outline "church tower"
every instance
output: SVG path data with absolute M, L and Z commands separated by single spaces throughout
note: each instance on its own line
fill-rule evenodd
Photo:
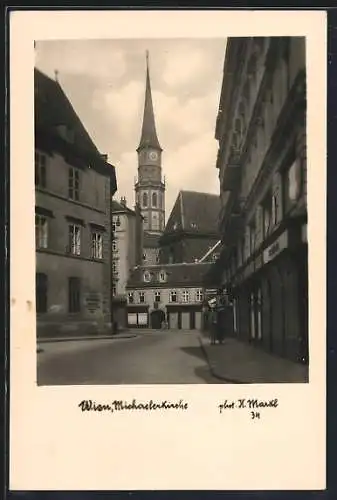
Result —
M 143 119 L 140 142 L 137 149 L 138 159 L 138 178 L 135 184 L 135 193 L 136 201 L 139 205 L 144 219 L 144 230 L 151 234 L 159 236 L 164 231 L 165 221 L 165 183 L 162 179 L 162 167 L 161 169 L 162 150 L 157 136 L 151 90 L 149 70 L 149 59 L 147 50 L 146 55 L 146 80 L 145 97 Z

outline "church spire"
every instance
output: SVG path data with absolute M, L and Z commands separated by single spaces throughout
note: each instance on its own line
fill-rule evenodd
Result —
M 156 131 L 154 113 L 152 99 L 150 79 L 149 72 L 149 54 L 146 50 L 146 83 L 145 98 L 143 120 L 142 126 L 141 137 L 139 145 L 137 151 L 145 147 L 153 147 L 162 151 L 162 149 L 159 143 Z

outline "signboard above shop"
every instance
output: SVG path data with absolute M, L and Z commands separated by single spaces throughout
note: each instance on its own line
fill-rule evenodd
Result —
M 266 249 L 263 253 L 263 262 L 266 263 L 270 262 L 272 260 L 278 255 L 286 248 L 288 247 L 288 231 L 285 231 L 285 232 L 281 234 L 279 238 Z

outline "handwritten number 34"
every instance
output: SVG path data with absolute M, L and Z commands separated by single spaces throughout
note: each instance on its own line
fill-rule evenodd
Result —
M 251 418 L 254 419 L 260 419 L 260 413 L 256 412 L 251 412 Z

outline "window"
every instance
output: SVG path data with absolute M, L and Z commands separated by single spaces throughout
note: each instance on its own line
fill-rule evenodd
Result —
M 153 213 L 152 216 L 152 229 L 155 230 L 159 230 L 160 226 L 158 215 L 157 213 Z
M 272 205 L 272 196 L 269 194 L 266 198 L 263 203 L 263 236 L 266 237 L 269 235 L 271 229 L 271 225 Z
M 166 280 L 166 275 L 165 271 L 160 271 L 159 276 L 159 281 L 161 282 L 165 282 Z
M 117 227 L 120 227 L 121 225 L 121 221 L 119 216 L 118 215 L 115 222 Z
M 112 295 L 115 296 L 117 295 L 117 290 L 116 285 L 112 285 Z
M 69 225 L 69 252 L 74 255 L 80 255 L 81 247 L 81 230 L 80 226 L 74 224 L 70 224 L 72 225 Z
M 253 222 L 250 226 L 250 254 L 252 254 L 254 252 L 255 248 L 255 242 L 256 230 L 255 225 Z
M 290 167 L 286 168 L 283 173 L 283 186 L 284 208 L 285 212 L 288 212 L 297 201 L 301 193 L 302 187 L 302 179 L 301 164 L 299 159 L 292 159 L 294 160 L 290 163 Z
M 40 273 L 36 273 L 36 312 L 39 313 L 45 313 L 47 312 L 48 302 L 48 278 L 46 274 Z
M 182 301 L 185 302 L 185 303 L 189 301 L 189 292 L 188 290 L 184 290 L 182 294 Z
M 112 264 L 112 270 L 114 275 L 118 274 L 118 266 L 117 261 L 113 261 Z
M 128 292 L 128 300 L 129 304 L 133 304 L 134 302 L 134 293 L 132 292 Z
M 144 192 L 143 195 L 143 207 L 147 207 L 148 205 L 148 196 L 146 192 Z
M 38 187 L 45 188 L 46 186 L 46 167 L 47 159 L 46 155 L 42 154 L 38 152 L 35 152 L 35 185 Z
M 171 291 L 170 294 L 170 302 L 177 302 L 177 292 L 175 291 Z
M 139 302 L 141 303 L 145 303 L 145 292 L 139 292 Z
M 78 201 L 79 199 L 79 171 L 76 169 L 72 167 L 69 168 L 68 189 L 68 194 L 70 199 Z
M 161 293 L 160 291 L 156 291 L 155 294 L 155 302 L 157 302 L 157 303 L 161 301 Z
M 117 241 L 115 240 L 113 240 L 112 244 L 112 248 L 113 252 L 118 252 L 118 248 Z
M 47 248 L 48 246 L 48 222 L 46 217 L 39 215 L 35 215 L 35 232 L 36 244 L 36 248 Z
M 80 312 L 81 306 L 80 299 L 81 301 L 80 286 L 80 279 L 76 277 L 70 277 L 68 281 L 68 304 L 69 312 L 72 313 Z
M 144 282 L 150 282 L 151 280 L 151 276 L 150 272 L 146 271 L 143 276 Z
M 152 196 L 152 206 L 156 208 L 157 206 L 157 193 L 153 193 Z
M 278 200 L 276 195 L 273 195 L 272 198 L 272 224 L 275 225 L 278 223 Z
M 197 302 L 201 302 L 203 298 L 202 289 L 201 291 L 200 289 L 196 291 L 196 300 Z
M 143 253 L 143 260 L 146 261 L 146 253 Z
M 91 235 L 91 257 L 95 259 L 102 259 L 103 257 L 103 237 L 102 233 L 98 232 L 93 232 Z

